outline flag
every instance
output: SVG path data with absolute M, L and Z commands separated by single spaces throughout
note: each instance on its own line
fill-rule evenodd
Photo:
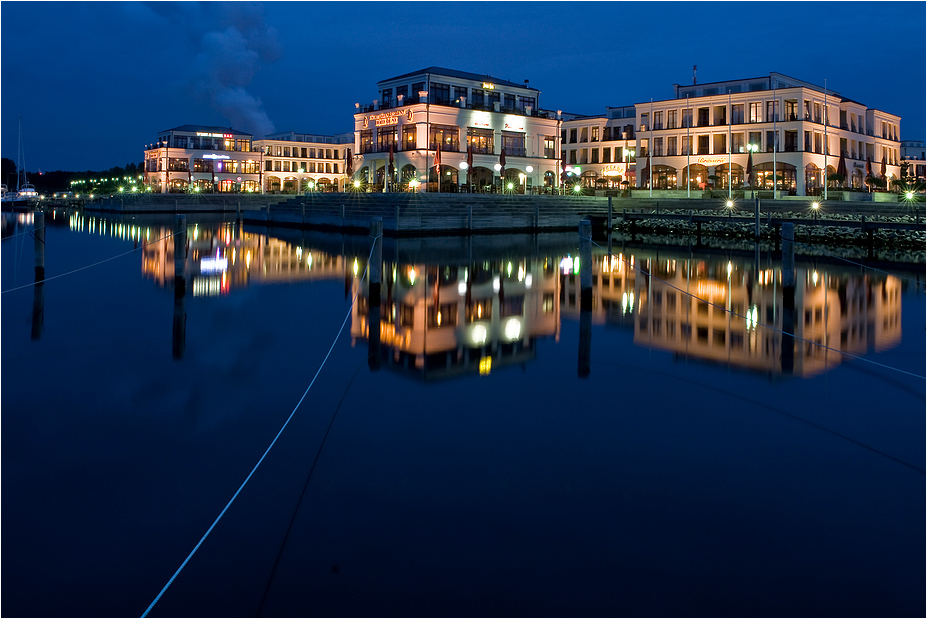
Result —
M 871 158 L 867 156 L 866 173 L 867 178 L 872 176 L 872 169 Z
M 466 163 L 467 161 L 468 169 L 473 167 L 473 156 L 472 145 L 468 145 Z
M 881 161 L 880 175 L 884 178 L 886 174 L 886 157 L 883 153 L 883 157 Z
M 394 172 L 394 163 L 393 146 L 392 141 L 389 145 L 389 166 L 388 173 L 391 180 Z
M 436 148 L 434 160 L 434 168 L 435 166 L 440 174 L 441 159 L 441 155 L 440 142 L 436 143 Z
M 352 159 L 351 150 L 347 148 L 346 153 L 346 157 L 345 168 L 347 177 L 351 177 L 353 174 L 353 163 Z
M 746 178 L 748 186 L 752 186 L 753 169 L 752 152 L 751 150 L 748 154 L 748 158 L 746 168 Z

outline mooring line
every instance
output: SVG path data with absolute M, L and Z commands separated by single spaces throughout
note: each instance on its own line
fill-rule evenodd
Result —
M 322 362 L 310 383 L 278 432 L 251 471 L 207 530 L 141 616 L 143 618 L 147 617 L 150 612 L 198 550 L 241 492 L 273 447 L 295 414 L 319 376 L 344 329 L 350 316 L 357 298 L 356 293 L 341 325 L 341 326 Z M 370 262 L 377 240 L 381 238 L 382 234 L 374 238 L 367 261 L 367 266 L 361 279 L 366 277 Z
M 255 616 L 260 617 L 284 550 L 295 522 L 297 515 L 306 493 L 312 476 L 335 420 L 347 395 L 363 364 L 361 360 L 347 385 L 331 418 L 313 461 L 296 505 L 292 514 L 291 519 L 284 537 L 282 541 L 272 569 L 267 581 L 263 595 Z
M 22 232 L 17 233 L 6 236 L 1 240 L 5 240 L 17 237 L 18 236 L 26 234 L 32 234 L 36 231 L 44 229 L 48 226 L 46 225 L 38 228 L 27 229 Z
M 757 321 L 757 326 L 761 326 L 784 335 L 788 335 L 796 340 L 818 346 L 826 350 L 857 360 L 908 375 L 920 379 L 927 379 L 927 376 L 917 374 L 842 351 L 823 344 L 811 341 L 773 326 L 762 323 Z M 710 301 L 699 297 L 691 292 L 682 289 L 650 273 L 645 273 L 648 277 L 691 297 L 739 318 L 747 319 L 747 317 Z M 631 268 L 645 274 L 643 270 L 638 266 L 630 265 L 629 261 L 622 257 L 621 260 L 628 263 Z M 597 247 L 604 249 L 600 244 L 593 242 Z
M 40 281 L 27 284 L 1 291 L 0 294 L 5 294 L 14 291 L 34 286 L 38 284 L 43 283 L 70 275 L 99 265 L 136 252 L 142 249 L 147 245 L 161 241 L 171 237 L 174 233 L 173 232 L 165 236 L 155 240 L 146 242 L 131 250 L 79 268 L 68 272 L 53 276 L 44 278 Z
M 744 395 L 713 385 L 673 375 L 667 372 L 652 369 L 647 372 L 669 376 L 677 380 L 689 383 L 748 403 L 759 408 L 763 408 L 831 435 L 900 464 L 918 473 L 925 474 L 925 470 L 898 457 L 813 421 L 809 420 L 760 400 L 755 400 Z M 615 367 L 628 367 L 639 368 L 606 360 L 597 362 L 603 365 L 609 365 Z

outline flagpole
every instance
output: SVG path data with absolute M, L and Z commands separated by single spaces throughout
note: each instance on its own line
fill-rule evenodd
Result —
M 774 166 L 773 173 L 773 199 L 777 200 L 777 171 L 776 158 L 778 147 L 777 141 L 778 143 L 777 125 L 776 123 L 778 114 L 777 113 L 776 87 L 774 86 L 773 91 L 774 95 L 773 104 L 773 123 L 774 127 L 773 146 L 773 162 Z
M 729 126 L 728 147 L 729 155 L 728 174 L 729 196 L 729 201 L 732 200 L 732 145 L 731 141 L 732 135 L 731 131 L 732 117 L 731 95 L 731 91 L 729 87 L 728 125 Z
M 652 135 L 654 119 L 653 114 L 653 99 L 651 98 L 649 121 L 650 136 L 648 140 L 648 161 L 649 183 L 649 197 L 653 198 L 652 194 L 653 190 L 652 185 L 652 163 L 653 143 L 653 139 Z
M 828 153 L 827 142 L 827 125 L 826 120 L 827 100 L 826 77 L 824 83 L 824 116 L 823 120 L 825 121 L 824 128 L 824 168 L 823 172 L 824 182 L 824 190 L 823 199 L 827 201 L 827 185 L 828 181 L 827 176 L 827 157 Z
M 686 153 L 687 161 L 686 172 L 687 194 L 687 198 L 691 197 L 690 195 L 691 191 L 690 174 L 690 136 L 689 127 L 691 123 L 691 116 L 689 108 L 689 96 L 687 93 L 686 100 L 686 108 L 684 116 L 687 130 Z

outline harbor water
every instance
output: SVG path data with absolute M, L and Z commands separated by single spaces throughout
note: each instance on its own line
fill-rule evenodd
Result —
M 96 216 L 62 211 L 45 213 L 44 242 L 36 242 L 33 214 L 5 215 L 2 244 L 2 612 L 8 616 L 166 616 L 921 616 L 925 611 L 925 293 L 923 265 L 874 266 L 824 255 L 796 258 L 793 293 L 776 252 L 637 246 L 596 238 L 590 265 L 581 261 L 579 234 L 383 239 L 380 304 L 371 301 L 366 278 L 373 240 L 368 236 L 248 227 L 224 215 Z M 592 310 L 581 311 L 581 272 L 592 269 Z M 44 279 L 36 277 L 37 255 L 44 259 Z

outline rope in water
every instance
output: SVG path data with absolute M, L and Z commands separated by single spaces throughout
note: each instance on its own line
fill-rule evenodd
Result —
M 4 294 L 18 290 L 30 287 L 67 276 L 105 263 L 136 252 L 144 248 L 145 243 L 133 249 L 128 251 L 105 259 L 98 262 L 75 269 L 71 271 L 50 277 L 46 277 L 42 280 L 0 291 L 0 294 Z M 171 237 L 175 234 L 171 233 L 153 241 L 149 241 L 147 244 L 155 243 Z
M 328 360 L 350 317 L 357 298 L 357 293 L 355 293 L 341 326 L 322 362 L 308 386 L 290 414 L 276 435 L 253 468 L 228 502 L 207 530 L 141 616 L 143 618 L 147 617 L 150 612 L 198 550 L 225 514 L 264 460 L 292 419 L 317 379 Z M 366 278 L 370 260 L 376 245 L 377 240 L 381 238 L 382 234 L 374 238 L 367 261 L 367 265 L 361 279 Z
M 758 322 L 757 325 L 788 336 L 796 340 L 824 348 L 826 350 L 860 361 L 918 378 L 923 379 L 927 377 L 868 359 L 843 351 L 835 349 L 824 344 L 811 341 L 773 326 Z M 739 318 L 747 319 L 747 317 L 710 301 L 678 287 L 649 273 L 645 273 L 652 279 L 684 294 Z M 622 256 L 621 260 L 627 263 L 631 268 L 644 274 L 645 272 L 638 266 L 631 265 L 629 260 Z M 597 243 L 591 242 L 599 248 L 606 249 Z

